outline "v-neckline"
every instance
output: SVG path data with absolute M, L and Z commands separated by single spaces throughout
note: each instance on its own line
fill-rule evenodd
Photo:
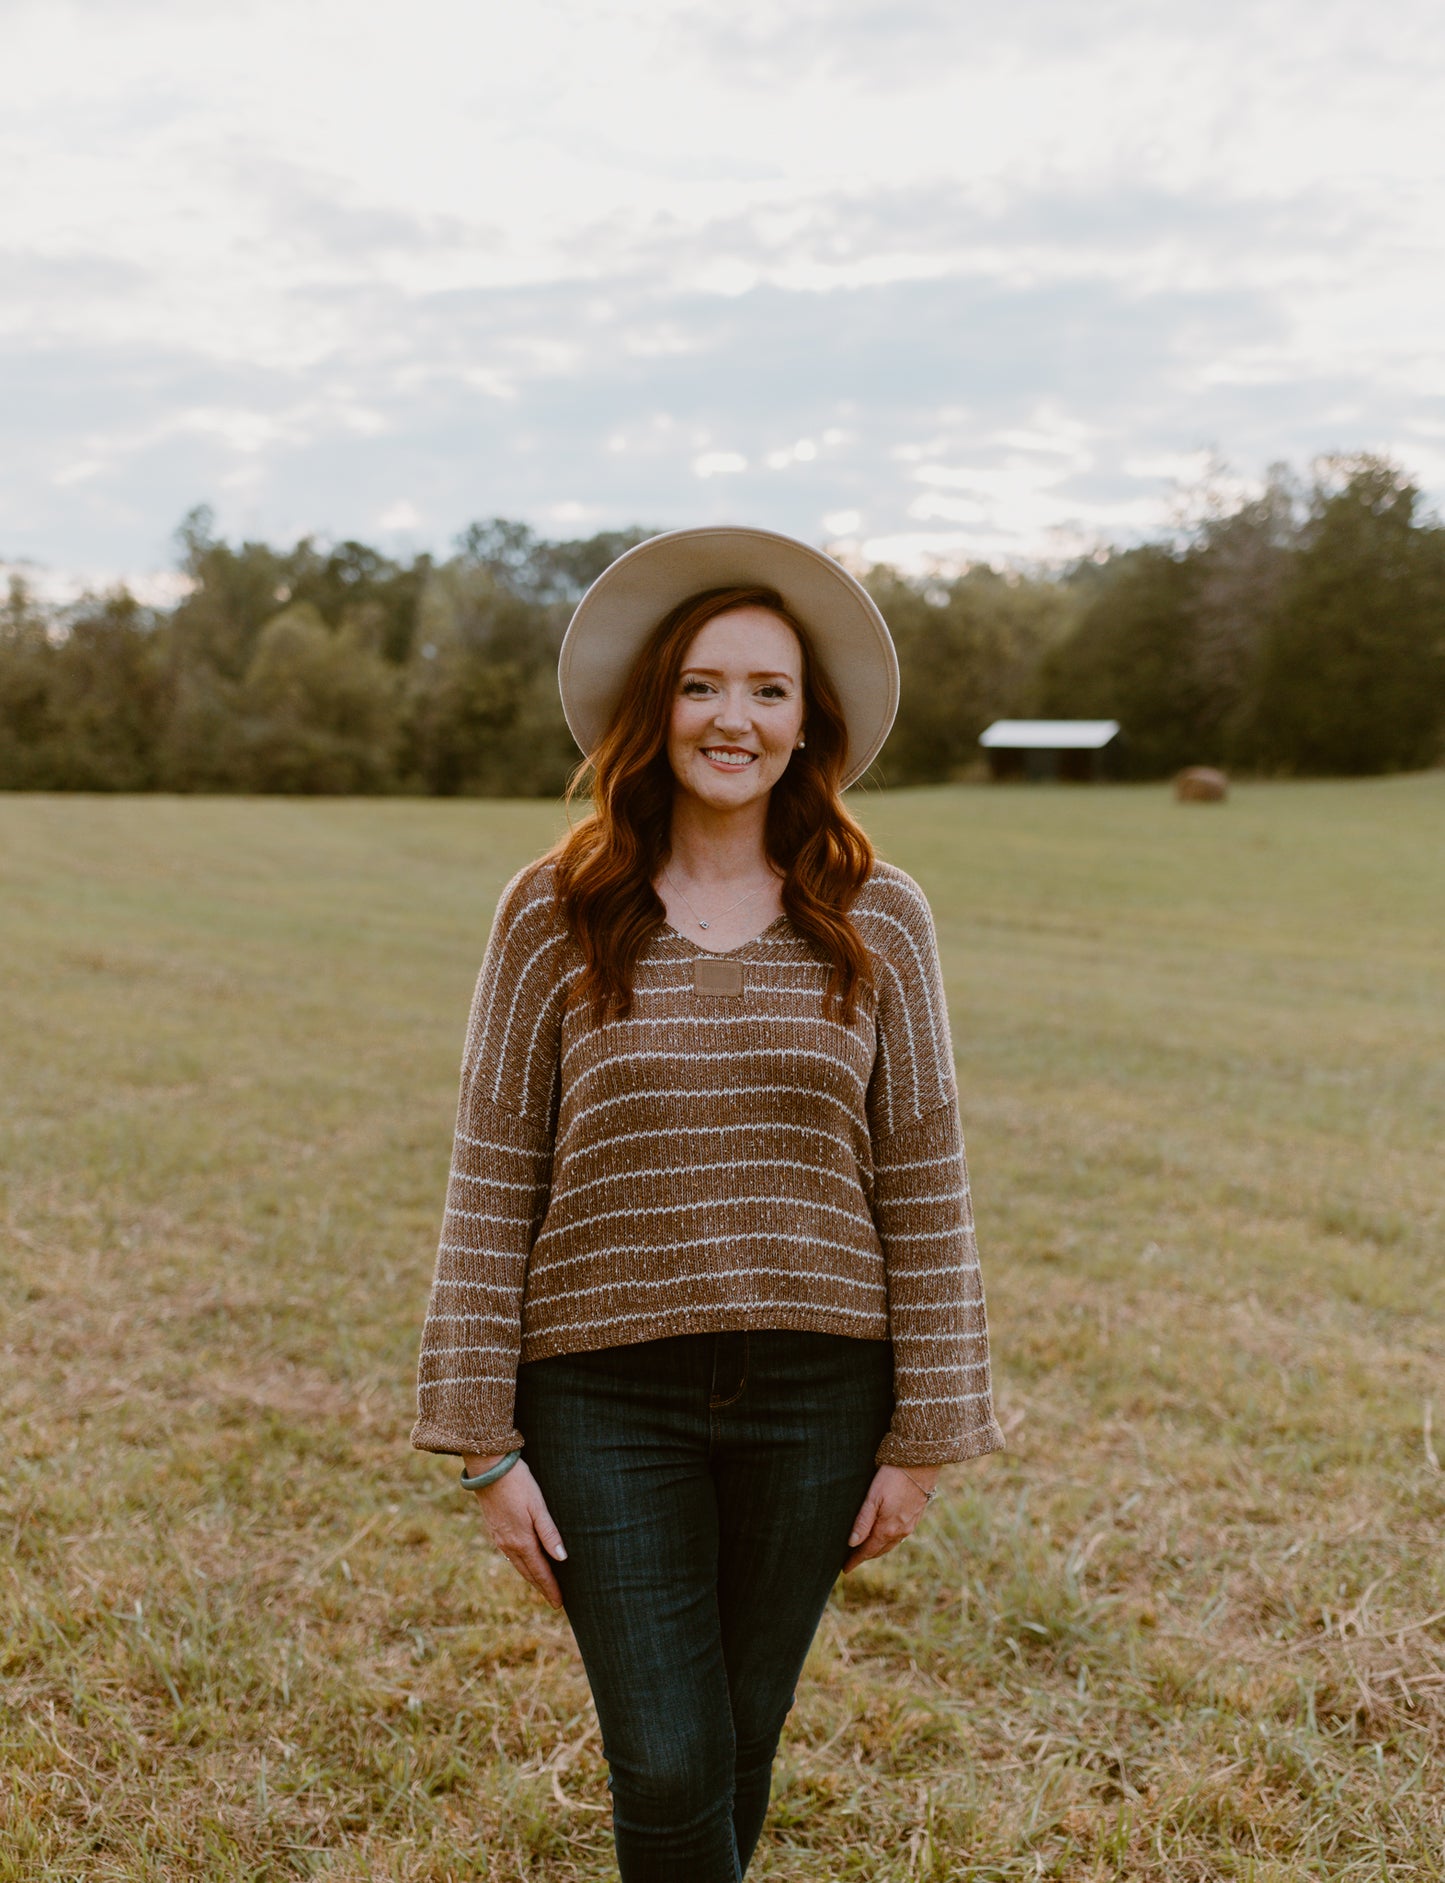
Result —
M 678 930 L 670 922 L 664 921 L 665 931 L 701 955 L 722 959 L 733 957 L 754 946 L 787 920 L 786 911 L 781 913 L 755 936 L 731 949 L 725 950 L 709 949 Z

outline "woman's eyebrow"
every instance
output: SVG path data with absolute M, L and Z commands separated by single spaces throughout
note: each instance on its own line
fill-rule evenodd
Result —
M 765 679 L 775 679 L 793 681 L 796 677 L 784 670 L 753 670 L 746 677 L 752 680 Z M 691 667 L 687 667 L 682 670 L 682 676 L 695 675 L 700 677 L 717 678 L 723 677 L 723 670 Z

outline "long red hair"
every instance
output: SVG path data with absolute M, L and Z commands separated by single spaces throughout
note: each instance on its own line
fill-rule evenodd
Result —
M 872 844 L 841 802 L 840 784 L 847 751 L 847 727 L 834 691 L 801 626 L 770 587 L 732 586 L 696 593 L 673 608 L 653 632 L 635 662 L 598 749 L 573 774 L 566 794 L 568 809 L 590 776 L 591 811 L 547 855 L 555 867 L 559 904 L 584 953 L 585 967 L 575 997 L 595 1004 L 602 1017 L 625 1017 L 631 1010 L 633 968 L 647 943 L 665 925 L 665 910 L 652 882 L 668 858 L 674 781 L 667 750 L 671 712 L 683 661 L 695 636 L 712 619 L 739 608 L 764 608 L 789 625 L 801 645 L 806 745 L 794 753 L 768 799 L 764 842 L 769 861 L 783 875 L 782 904 L 791 924 L 831 962 L 825 1005 L 851 1019 L 861 989 L 873 987 L 869 954 L 846 912 L 875 862 Z

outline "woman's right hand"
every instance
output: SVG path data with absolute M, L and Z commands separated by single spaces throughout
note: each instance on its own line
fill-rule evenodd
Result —
M 532 1583 L 555 1609 L 562 1606 L 562 1595 L 548 1557 L 565 1561 L 567 1553 L 538 1485 L 523 1458 L 497 1481 L 474 1492 L 493 1542 L 523 1578 Z M 500 1460 L 501 1453 L 489 1456 L 469 1455 L 463 1460 L 468 1476 L 478 1475 Z

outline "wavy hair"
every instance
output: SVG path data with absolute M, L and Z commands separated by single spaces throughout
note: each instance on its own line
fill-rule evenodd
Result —
M 595 752 L 575 769 L 566 792 L 568 810 L 590 780 L 591 811 L 540 861 L 554 863 L 559 905 L 580 945 L 585 964 L 575 997 L 595 1004 L 603 1019 L 630 1014 L 634 966 L 650 939 L 665 925 L 665 909 L 652 881 L 668 859 L 674 782 L 667 747 L 673 700 L 687 651 L 698 632 L 715 617 L 742 608 L 763 608 L 785 622 L 801 644 L 806 746 L 795 751 L 769 796 L 764 837 L 767 858 L 783 877 L 782 907 L 792 923 L 831 963 L 824 1005 L 829 1013 L 851 1020 L 861 991 L 874 985 L 868 951 L 846 913 L 875 862 L 871 842 L 841 802 L 840 785 L 847 749 L 847 728 L 839 702 L 803 628 L 771 587 L 729 586 L 696 593 L 673 608 L 652 633 L 634 663 L 610 723 Z

